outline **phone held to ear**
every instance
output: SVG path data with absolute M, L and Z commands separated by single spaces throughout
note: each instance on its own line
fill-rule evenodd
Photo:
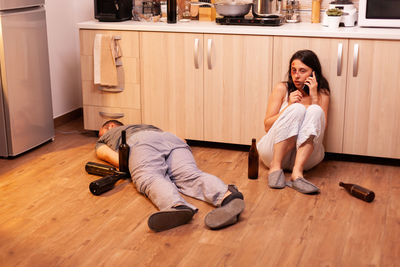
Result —
M 309 93 L 309 89 L 310 90 L 308 85 L 306 84 L 305 83 L 302 89 L 306 96 L 307 95 L 308 97 Z M 311 73 L 310 77 L 313 77 L 313 74 Z

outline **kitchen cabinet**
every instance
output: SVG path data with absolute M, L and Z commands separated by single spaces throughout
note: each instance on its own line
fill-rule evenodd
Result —
M 273 80 L 274 84 L 287 80 L 287 74 L 289 70 L 289 62 L 292 55 L 298 50 L 307 49 L 314 51 L 319 58 L 322 68 L 322 72 L 329 82 L 331 92 L 329 109 L 328 114 L 328 126 L 325 135 L 325 147 L 327 152 L 342 153 L 343 148 L 343 137 L 346 90 L 347 63 L 348 43 L 348 39 L 324 38 L 285 37 L 274 37 L 274 63 Z
M 343 153 L 381 157 L 400 158 L 400 110 L 399 106 L 400 94 L 400 41 L 380 40 L 367 40 L 349 39 L 349 66 L 347 72 L 347 87 L 346 98 Z
M 199 140 L 204 140 L 203 127 L 203 65 L 202 60 L 203 38 L 202 34 L 171 33 L 157 32 L 140 32 L 142 83 L 143 123 L 156 125 L 165 131 L 169 131 L 183 138 Z
M 114 31 L 92 30 L 80 30 L 80 49 L 81 67 L 82 89 L 84 124 L 84 128 L 90 130 L 98 130 L 103 123 L 110 119 L 117 119 L 125 123 L 141 123 L 140 81 L 139 48 L 139 33 L 132 31 Z M 110 88 L 94 85 L 93 62 L 93 51 L 94 41 L 96 34 L 108 34 L 113 36 L 119 38 L 118 42 L 122 52 L 121 62 L 122 66 L 117 67 L 118 77 L 118 86 Z
M 264 121 L 269 93 L 272 82 L 272 50 L 273 38 L 269 36 L 257 36 L 210 34 L 205 34 L 204 39 L 204 108 L 204 130 L 205 140 L 250 145 L 252 137 L 259 139 L 265 134 Z
M 400 158 L 400 109 L 396 106 L 400 96 L 400 67 L 395 63 L 400 62 L 400 40 L 314 37 L 296 37 L 292 36 L 209 33 L 184 33 L 162 31 L 156 32 L 127 30 L 81 30 L 81 65 L 85 129 L 97 130 L 106 119 L 117 118 L 126 123 L 144 123 L 153 124 L 187 139 L 240 144 L 250 144 L 251 137 L 260 138 L 265 134 L 263 124 L 268 98 L 274 85 L 287 79 L 289 59 L 296 50 L 311 49 L 319 56 L 324 75 L 330 83 L 331 95 L 325 145 L 327 152 L 394 158 Z M 121 92 L 109 91 L 93 85 L 93 42 L 96 33 L 113 34 L 121 37 L 122 59 L 123 66 L 118 68 Z
M 171 33 L 147 32 L 141 32 L 142 97 L 143 122 L 158 125 L 164 130 L 171 131 L 183 138 L 241 144 L 249 144 L 252 137 L 260 138 L 264 133 L 263 122 L 272 74 L 272 37 L 260 36 L 244 36 L 240 35 Z

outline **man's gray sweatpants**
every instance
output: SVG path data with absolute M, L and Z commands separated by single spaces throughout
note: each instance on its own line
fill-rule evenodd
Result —
M 136 186 L 137 190 L 145 195 L 161 210 L 168 209 L 180 205 L 185 205 L 197 211 L 197 208 L 184 200 L 179 192 L 194 198 L 205 201 L 215 206 L 220 205 L 224 196 L 227 191 L 227 185 L 217 177 L 199 170 L 196 164 L 189 146 L 182 140 L 171 133 L 154 131 L 141 131 L 132 135 L 128 140 L 128 144 L 130 147 L 129 167 L 133 182 Z

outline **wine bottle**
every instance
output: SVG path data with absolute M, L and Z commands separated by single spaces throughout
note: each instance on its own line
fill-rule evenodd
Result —
M 114 166 L 99 163 L 91 162 L 87 162 L 85 166 L 85 170 L 90 174 L 100 176 L 105 176 L 117 174 L 123 174 L 127 176 L 127 173 L 118 171 Z
M 120 144 L 118 149 L 119 157 L 119 170 L 120 172 L 124 172 L 129 174 L 129 153 L 130 149 L 126 142 L 126 132 L 124 129 L 121 133 L 121 144 Z
M 256 145 L 256 139 L 254 138 L 253 137 L 252 142 L 248 156 L 248 178 L 251 179 L 256 179 L 258 178 L 259 160 L 259 156 L 258 151 Z
M 347 191 L 353 196 L 367 202 L 371 202 L 373 201 L 375 197 L 375 193 L 372 191 L 355 184 L 347 183 L 340 182 L 339 185 L 344 188 Z
M 177 21 L 177 5 L 176 0 L 167 0 L 167 23 L 176 23 Z
M 89 188 L 91 193 L 97 196 L 102 194 L 114 188 L 116 182 L 121 179 L 126 178 L 125 174 L 113 174 L 115 175 L 111 175 L 105 176 L 101 178 L 90 183 Z

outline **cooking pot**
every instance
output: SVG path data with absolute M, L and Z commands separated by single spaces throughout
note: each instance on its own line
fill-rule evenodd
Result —
M 272 14 L 279 14 L 281 13 L 282 1 L 280 0 L 254 0 L 254 3 L 252 11 L 254 17 L 268 17 Z
M 233 2 L 227 1 L 225 2 L 220 2 L 212 4 L 213 3 L 201 2 L 191 2 L 191 5 L 198 5 L 196 6 L 207 5 L 213 7 L 215 7 L 216 11 L 219 15 L 224 16 L 234 17 L 243 16 L 249 13 L 250 9 L 253 4 L 251 3 L 239 2 L 231 1 Z

